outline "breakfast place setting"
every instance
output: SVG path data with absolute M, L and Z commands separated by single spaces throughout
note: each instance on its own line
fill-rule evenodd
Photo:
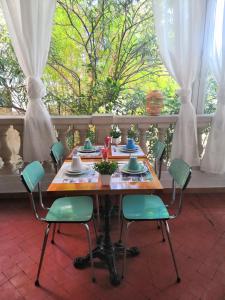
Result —
M 145 155 L 140 146 L 136 144 L 133 138 L 127 138 L 127 145 L 112 145 L 113 138 L 109 136 L 104 138 L 105 143 L 104 146 L 97 146 L 93 145 L 89 138 L 86 138 L 84 144 L 75 148 L 64 163 L 53 181 L 55 183 L 97 183 L 99 180 L 105 184 L 114 183 L 134 181 L 142 182 L 146 181 L 150 181 L 152 177 L 147 164 L 143 159 Z

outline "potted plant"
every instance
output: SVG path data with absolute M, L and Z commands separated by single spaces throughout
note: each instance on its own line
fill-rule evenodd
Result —
M 110 135 L 112 138 L 112 144 L 118 145 L 121 141 L 121 132 L 118 126 L 116 125 L 112 125 L 111 132 L 110 130 Z
M 137 131 L 135 127 L 135 126 L 132 125 L 128 130 L 127 133 L 127 138 L 129 139 L 133 139 L 135 143 L 136 142 L 138 141 L 138 139 Z
M 158 90 L 154 90 L 150 92 L 149 92 L 146 97 L 146 110 L 149 115 L 151 115 L 155 116 L 160 115 L 161 111 L 163 107 L 163 94 Z
M 100 175 L 100 180 L 101 178 L 102 185 L 108 185 L 110 184 L 111 176 L 117 169 L 118 168 L 118 164 L 117 162 L 109 161 L 104 161 L 106 160 L 102 161 L 97 163 L 95 163 L 94 168 Z

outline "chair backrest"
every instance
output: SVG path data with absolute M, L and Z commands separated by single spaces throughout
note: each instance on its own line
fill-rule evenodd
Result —
M 43 178 L 45 174 L 45 172 L 40 162 L 38 161 L 34 161 L 26 166 L 24 169 L 21 174 L 22 181 L 28 191 L 28 192 L 32 193 L 37 185 L 38 185 Z
M 180 159 L 174 159 L 171 163 L 171 164 L 168 170 L 173 179 L 178 186 L 183 190 L 186 188 L 190 180 L 191 176 L 191 168 L 187 163 Z
M 164 152 L 165 154 L 165 147 L 166 147 L 165 143 L 162 142 L 158 140 L 154 145 L 153 148 L 154 165 L 154 167 L 155 171 L 159 178 L 160 180 L 161 174 L 162 163 Z M 157 167 L 158 165 L 158 169 Z
M 64 147 L 62 143 L 60 142 L 56 142 L 52 145 L 51 150 L 51 155 L 53 160 L 55 164 L 59 165 L 61 162 L 64 156 Z
M 153 155 L 154 159 L 161 160 L 165 151 L 165 143 L 162 142 L 158 140 L 154 145 L 153 148 Z

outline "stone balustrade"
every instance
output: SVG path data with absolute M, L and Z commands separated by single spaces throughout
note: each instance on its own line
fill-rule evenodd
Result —
M 104 138 L 105 136 L 109 135 L 112 124 L 117 124 L 121 130 L 122 134 L 122 142 L 125 144 L 128 130 L 131 124 L 136 127 L 140 144 L 146 152 L 146 134 L 151 124 L 157 128 L 158 138 L 164 141 L 167 130 L 172 124 L 173 127 L 177 120 L 177 115 L 144 116 L 120 116 L 109 114 L 102 115 L 101 113 L 88 116 L 52 116 L 52 120 L 58 135 L 59 140 L 61 140 L 65 147 L 68 153 L 72 145 L 67 143 L 69 135 L 73 137 L 75 132 L 79 134 L 80 143 L 83 143 L 89 129 L 90 125 L 94 126 L 95 132 L 95 140 L 96 144 L 103 144 Z M 5 166 L 11 163 L 18 156 L 23 157 L 22 149 L 23 141 L 23 126 L 24 120 L 23 116 L 0 116 L 0 156 Z M 197 119 L 198 134 L 199 148 L 200 155 L 205 147 L 202 140 L 202 134 L 205 128 L 209 127 L 212 120 L 212 115 L 198 115 Z

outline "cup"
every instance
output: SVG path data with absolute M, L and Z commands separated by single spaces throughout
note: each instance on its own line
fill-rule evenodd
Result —
M 127 141 L 127 149 L 134 149 L 135 147 L 135 143 L 133 138 L 128 138 Z
M 84 145 L 84 149 L 87 150 L 91 150 L 92 149 L 92 145 L 91 141 L 87 138 L 88 139 L 85 139 Z
M 108 148 L 102 148 L 101 151 L 101 153 L 103 160 L 107 160 L 108 156 Z
M 128 163 L 128 169 L 132 171 L 138 171 L 140 169 L 140 165 L 139 164 L 136 156 L 131 156 Z
M 80 156 L 73 156 L 72 159 L 71 166 L 71 170 L 74 171 L 81 171 L 82 169 L 82 164 Z

